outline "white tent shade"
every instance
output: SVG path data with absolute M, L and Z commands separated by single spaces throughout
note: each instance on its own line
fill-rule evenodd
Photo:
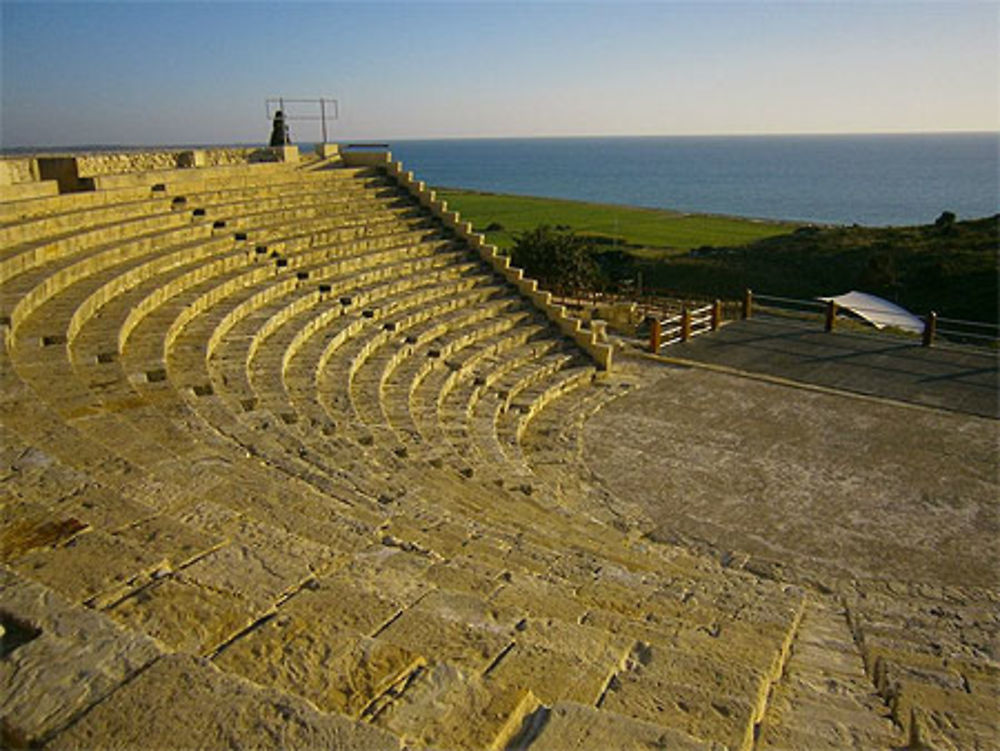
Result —
M 838 306 L 849 310 L 870 323 L 880 329 L 888 326 L 915 333 L 921 333 L 925 327 L 922 319 L 899 306 L 878 296 L 856 291 L 851 291 L 835 297 L 822 297 L 816 298 L 825 302 L 834 301 Z

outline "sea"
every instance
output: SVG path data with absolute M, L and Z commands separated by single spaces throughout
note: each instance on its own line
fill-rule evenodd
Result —
M 1000 213 L 1000 133 L 953 133 L 947 134 L 529 138 L 505 139 L 403 140 L 389 142 L 394 158 L 430 185 L 666 209 L 689 212 L 843 225 L 894 226 L 932 223 L 943 211 L 953 211 L 961 220 Z

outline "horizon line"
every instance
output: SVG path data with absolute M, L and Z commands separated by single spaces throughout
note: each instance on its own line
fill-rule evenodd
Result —
M 723 133 L 631 134 L 509 135 L 415 136 L 382 137 L 374 136 L 365 138 L 350 136 L 331 139 L 328 143 L 341 143 L 347 141 L 465 141 L 488 140 L 533 140 L 678 138 L 783 138 L 808 137 L 896 136 L 969 135 L 994 135 L 1000 137 L 1000 128 L 992 130 L 955 129 L 951 130 L 903 131 L 862 131 L 840 132 L 819 131 L 756 133 L 741 132 Z M 266 147 L 265 141 L 215 141 L 217 142 L 139 143 L 93 143 L 46 145 L 0 146 L 0 155 L 15 152 L 29 152 L 34 149 L 46 151 L 96 149 L 124 149 L 242 147 Z M 296 145 L 321 143 L 321 140 L 303 139 Z

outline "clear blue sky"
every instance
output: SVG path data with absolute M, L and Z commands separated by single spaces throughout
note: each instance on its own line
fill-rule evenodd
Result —
M 998 2 L 702 3 L 565 2 L 341 3 L 24 3 L 3 1 L 0 142 L 3 146 L 254 142 L 267 139 L 264 101 L 267 96 L 334 96 L 341 102 L 341 116 L 333 131 L 338 140 L 436 137 L 952 131 L 1000 129 L 1000 9 Z M 293 125 L 293 139 L 316 140 L 318 128 Z

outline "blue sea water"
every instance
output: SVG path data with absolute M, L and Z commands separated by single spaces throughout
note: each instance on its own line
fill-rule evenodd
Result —
M 429 184 L 478 190 L 751 217 L 876 226 L 930 223 L 946 209 L 955 212 L 961 220 L 1000 212 L 1000 133 L 964 133 L 958 134 L 555 138 L 392 141 L 392 155 Z

